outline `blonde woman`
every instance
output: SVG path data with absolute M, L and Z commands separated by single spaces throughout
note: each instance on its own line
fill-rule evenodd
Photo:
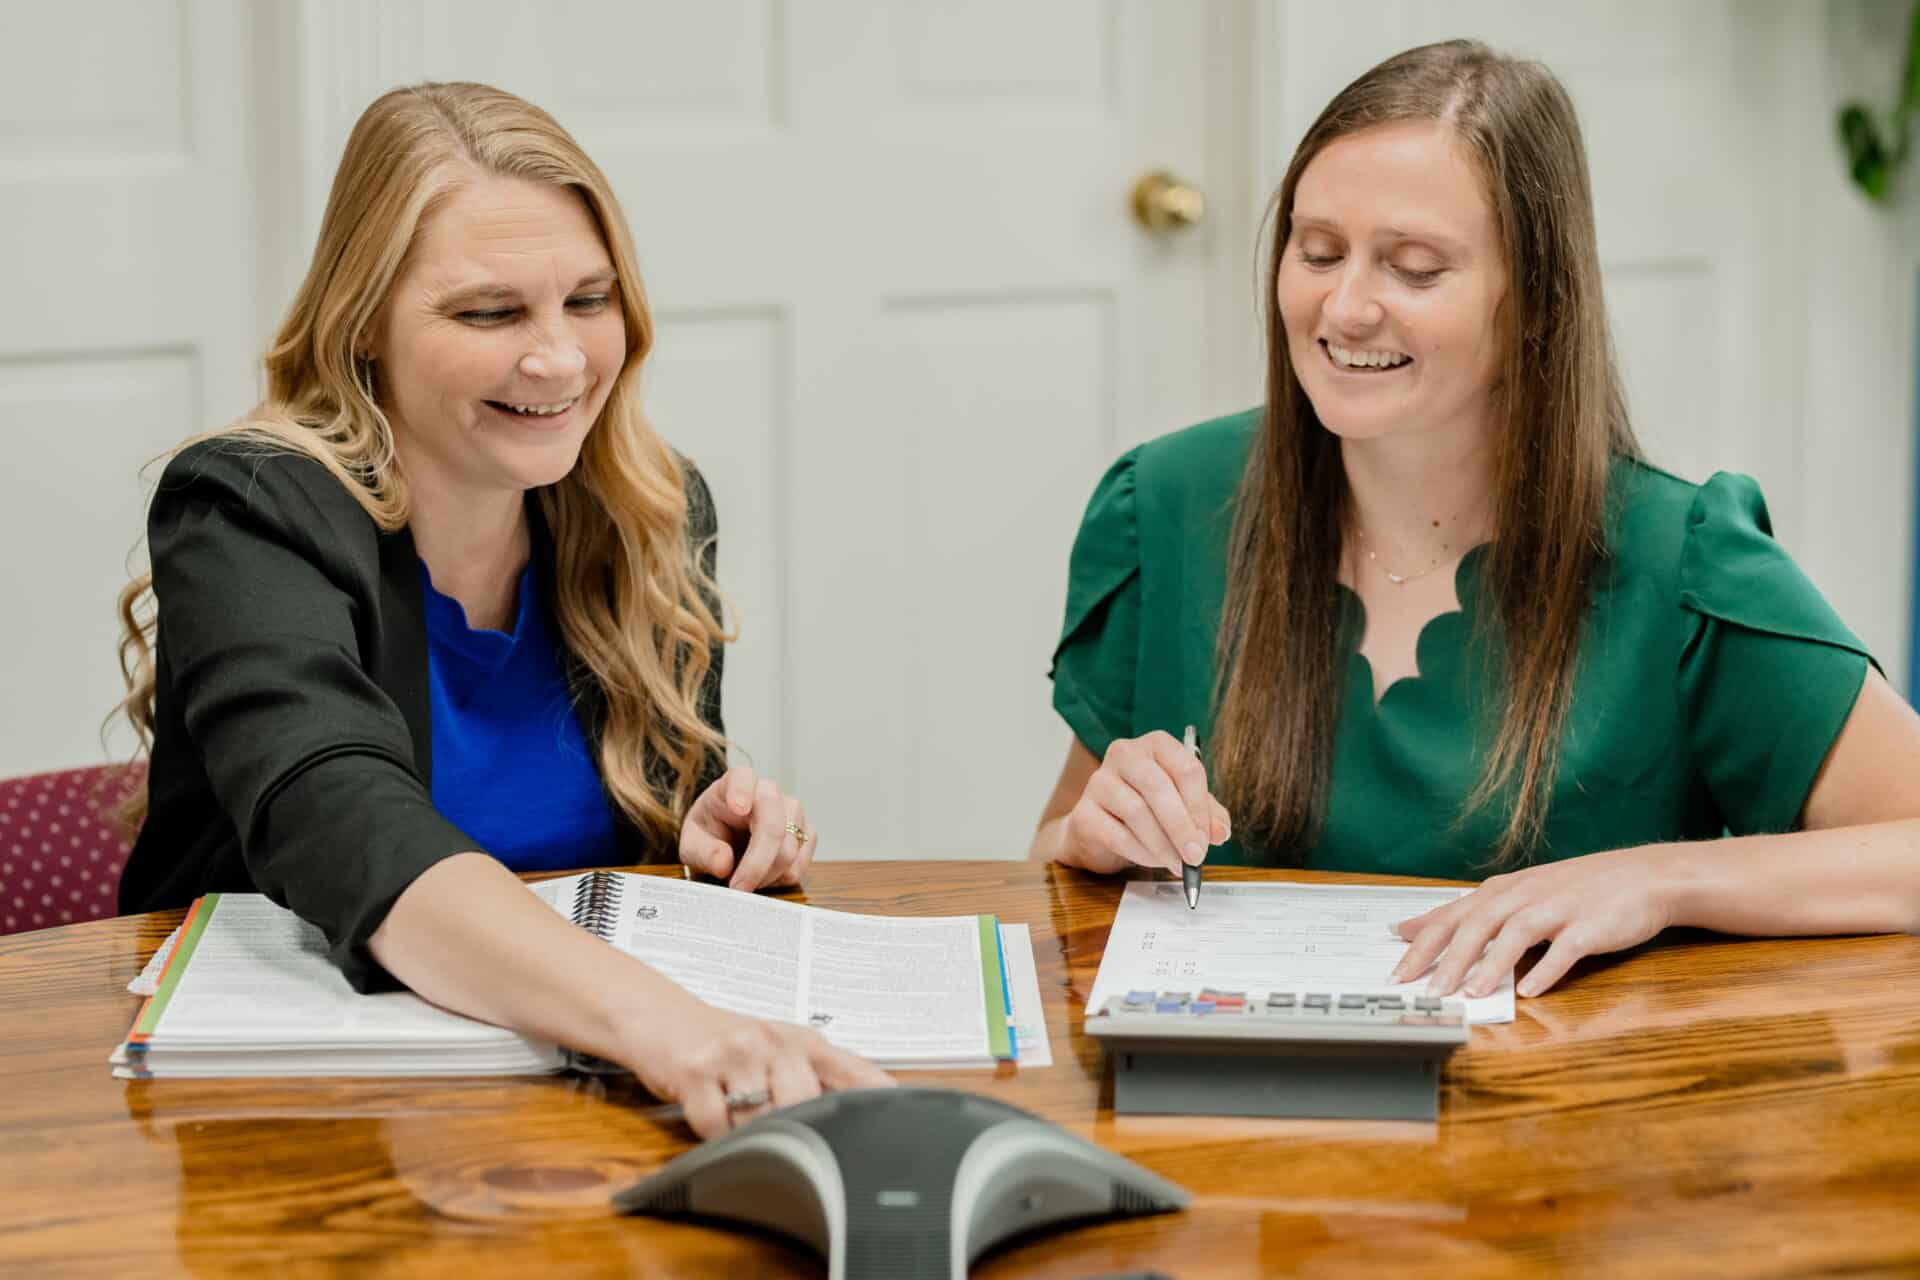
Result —
M 1581 956 L 1631 946 L 1674 924 L 1756 935 L 1920 930 L 1920 719 L 1888 686 L 1861 645 L 1772 537 L 1754 482 L 1724 473 L 1694 486 L 1641 460 L 1612 362 L 1581 131 L 1567 94 L 1545 68 L 1453 41 L 1390 58 L 1339 93 L 1305 135 L 1276 194 L 1277 236 L 1268 279 L 1268 393 L 1265 408 L 1174 433 L 1122 457 L 1096 490 L 1075 545 L 1053 699 L 1075 735 L 1033 852 L 1096 872 L 1217 860 L 1480 880 L 1482 888 L 1399 927 L 1412 944 L 1397 976 L 1481 995 L 1531 947 L 1547 944 L 1518 991 L 1545 991 Z M 1173 735 L 1198 724 L 1213 777 Z
M 241 423 L 183 445 L 164 470 L 149 513 L 152 616 L 139 580 L 122 597 L 130 716 L 151 735 L 149 806 L 121 888 L 123 911 L 179 906 L 210 890 L 261 890 L 322 928 L 345 975 L 361 990 L 396 980 L 440 1005 L 624 1063 L 657 1095 L 682 1101 L 697 1132 L 715 1134 L 751 1112 L 728 1112 L 725 1096 L 767 1089 L 775 1105 L 886 1077 L 810 1032 L 723 1013 L 563 920 L 525 890 L 512 871 L 678 859 L 746 890 L 800 878 L 815 848 L 802 806 L 745 766 L 726 771 L 719 693 L 723 631 L 712 579 L 717 518 L 702 479 L 641 417 L 638 380 L 653 334 L 625 219 L 601 171 L 548 114 L 504 92 L 474 84 L 426 84 L 385 94 L 357 122 L 337 173 L 311 267 L 267 359 L 268 398 Z

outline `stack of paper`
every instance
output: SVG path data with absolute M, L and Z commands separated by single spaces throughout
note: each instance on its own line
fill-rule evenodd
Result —
M 888 1068 L 986 1066 L 1014 1057 L 1031 1066 L 1051 1061 L 1025 927 L 1000 927 L 993 917 L 877 917 L 822 910 L 678 880 L 600 872 L 591 887 L 607 909 L 598 913 L 601 935 L 720 1008 L 818 1028 L 827 1038 Z M 152 991 L 126 1040 L 111 1056 L 116 1075 L 126 1078 L 186 1076 L 353 1076 L 533 1074 L 561 1070 L 570 1060 L 563 1049 L 432 1006 L 407 992 L 365 996 L 353 991 L 328 959 L 320 931 L 256 894 L 216 894 L 201 899 L 132 989 Z M 531 886 L 555 910 L 572 918 L 586 875 Z

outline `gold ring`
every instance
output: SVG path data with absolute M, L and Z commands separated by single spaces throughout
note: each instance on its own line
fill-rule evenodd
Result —
M 808 838 L 807 832 L 800 825 L 793 823 L 787 823 L 784 830 L 796 839 L 799 843 L 804 844 Z

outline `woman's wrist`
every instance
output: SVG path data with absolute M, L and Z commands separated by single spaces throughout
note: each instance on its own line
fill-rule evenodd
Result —
M 1700 860 L 1701 846 L 1684 843 L 1663 843 L 1638 847 L 1629 852 L 1638 864 L 1637 871 L 1644 879 L 1650 905 L 1666 927 L 1682 927 L 1699 924 L 1704 877 Z
M 1032 850 L 1033 856 L 1039 859 L 1098 874 L 1111 874 L 1124 869 L 1128 863 L 1116 856 L 1089 852 L 1077 846 L 1071 839 L 1069 829 L 1070 812 L 1043 823 L 1036 834 Z
M 673 1034 L 704 1005 L 697 997 L 647 964 L 606 945 L 618 962 L 598 985 L 592 1001 L 601 1042 L 588 1051 L 633 1067 L 657 1056 L 660 1036 Z

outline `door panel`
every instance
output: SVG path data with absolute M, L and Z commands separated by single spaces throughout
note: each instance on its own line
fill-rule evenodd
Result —
M 103 746 L 101 720 L 124 692 L 115 661 L 115 595 L 145 559 L 139 540 L 147 492 L 141 466 L 187 435 L 239 415 L 255 397 L 251 204 L 242 127 L 248 26 L 245 6 L 192 0 L 0 9 L 0 244 L 0 412 L 0 434 L 9 480 L 0 508 L 0 598 L 6 622 L 0 690 L 0 775 L 77 765 L 131 752 L 131 732 L 116 729 Z

